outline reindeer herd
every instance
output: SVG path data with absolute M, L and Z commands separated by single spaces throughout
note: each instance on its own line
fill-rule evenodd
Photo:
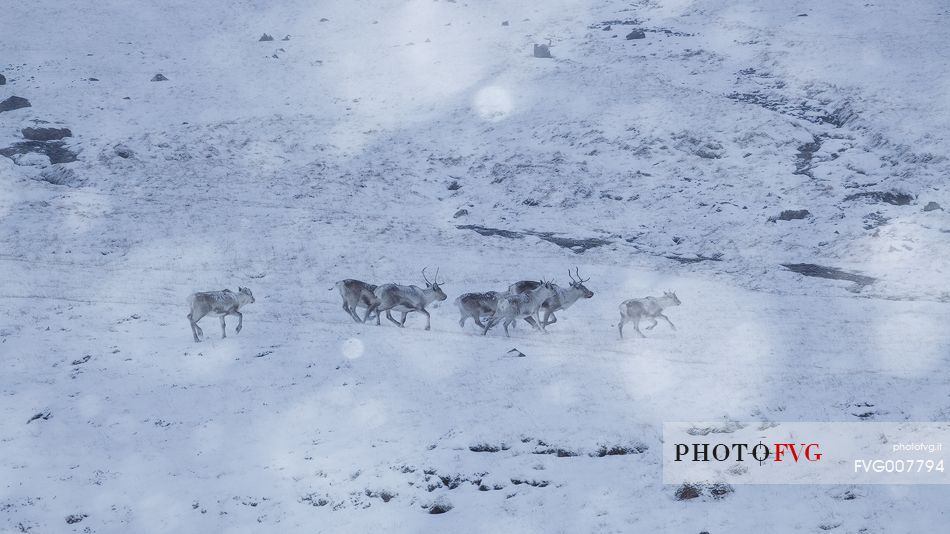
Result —
M 465 293 L 454 300 L 460 314 L 459 325 L 463 328 L 470 317 L 485 336 L 491 328 L 501 323 L 507 337 L 520 318 L 539 331 L 546 332 L 547 326 L 557 322 L 556 312 L 567 309 L 579 300 L 592 298 L 594 294 L 584 285 L 590 278 L 582 278 L 576 267 L 574 272 L 568 271 L 571 281 L 567 287 L 560 287 L 552 281 L 538 280 L 523 280 L 511 284 L 506 291 L 493 291 Z M 404 327 L 407 315 L 413 311 L 426 316 L 426 331 L 431 329 L 431 317 L 426 307 L 434 302 L 448 299 L 441 287 L 438 268 L 431 282 L 423 268 L 422 273 L 425 287 L 389 283 L 378 286 L 354 279 L 341 280 L 335 284 L 342 298 L 342 308 L 356 323 L 364 323 L 374 315 L 378 327 L 383 311 L 388 320 L 400 327 Z M 225 316 L 234 315 L 240 319 L 234 333 L 241 332 L 243 322 L 242 307 L 255 301 L 250 289 L 242 287 L 236 293 L 228 290 L 194 293 L 187 299 L 191 309 L 188 317 L 195 341 L 199 342 L 204 333 L 196 323 L 206 315 L 220 317 L 222 338 L 226 337 Z M 639 329 L 640 320 L 647 319 L 653 322 L 645 328 L 652 329 L 658 324 L 657 318 L 663 319 L 675 330 L 677 329 L 662 310 L 682 304 L 674 292 L 664 292 L 664 296 L 629 299 L 620 304 L 621 319 L 617 326 L 621 339 L 624 325 L 629 322 L 640 337 L 646 337 Z M 392 310 L 402 314 L 398 321 L 392 315 Z M 361 318 L 358 313 L 359 307 L 366 310 Z

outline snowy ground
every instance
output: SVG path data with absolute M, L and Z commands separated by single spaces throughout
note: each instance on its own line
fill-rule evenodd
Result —
M 674 488 L 661 483 L 660 436 L 664 420 L 943 421 L 950 419 L 949 215 L 929 202 L 949 208 L 950 67 L 944 53 L 950 10 L 940 2 L 601 2 L 555 1 L 529 7 L 507 2 L 241 2 L 164 2 L 164 9 L 119 1 L 72 6 L 46 0 L 4 10 L 0 45 L 0 98 L 24 96 L 33 106 L 0 113 L 0 150 L 20 142 L 24 126 L 68 126 L 77 161 L 54 165 L 39 153 L 0 157 L 0 349 L 0 531 L 169 532 L 451 530 L 547 532 L 931 531 L 947 521 L 943 486 L 738 486 L 722 499 L 674 500 Z M 465 291 L 499 289 L 520 278 L 557 277 L 576 264 L 596 295 L 564 313 L 546 337 L 520 327 L 510 339 L 459 329 L 452 299 Z M 345 277 L 419 284 L 425 266 L 440 266 L 449 300 L 433 310 L 432 332 L 414 315 L 405 328 L 354 324 L 342 311 L 332 282 Z M 221 340 L 213 317 L 201 322 L 209 339 L 194 345 L 184 316 L 190 291 L 250 286 L 258 301 L 246 309 L 244 331 Z M 619 301 L 675 288 L 684 305 L 669 312 L 679 331 L 660 325 L 644 339 L 616 339 Z M 814 263 L 874 277 L 871 285 L 804 277 L 780 266 L 784 263 Z M 580 254 L 537 235 L 485 236 L 459 225 L 604 241 Z M 532 44 L 551 42 L 552 59 L 531 58 Z M 768 221 L 785 210 L 804 210 L 806 219 Z M 37 179 L 55 172 L 70 183 L 60 186 Z M 624 39 L 635 28 L 644 29 L 645 39 Z

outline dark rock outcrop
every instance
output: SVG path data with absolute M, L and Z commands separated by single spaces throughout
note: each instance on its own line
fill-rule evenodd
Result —
M 47 142 L 35 141 L 23 141 L 4 148 L 0 148 L 0 156 L 4 156 L 12 159 L 14 156 L 29 153 L 40 153 L 47 156 L 52 164 L 65 163 L 76 161 L 77 157 L 76 153 L 67 148 L 63 142 L 59 141 L 51 141 Z
M 0 112 L 5 112 L 27 107 L 31 107 L 31 103 L 27 99 L 17 96 L 12 96 L 0 102 Z
M 534 44 L 533 54 L 535 58 L 552 58 L 552 56 L 548 45 L 538 44 Z
M 59 140 L 68 137 L 72 137 L 72 133 L 70 129 L 66 128 L 36 128 L 28 127 L 21 130 L 23 137 L 29 140 L 36 141 L 48 141 Z

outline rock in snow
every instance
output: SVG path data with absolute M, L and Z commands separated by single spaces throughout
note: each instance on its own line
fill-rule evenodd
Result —
M 21 130 L 23 137 L 29 140 L 40 141 L 45 141 L 58 140 L 67 137 L 72 137 L 72 132 L 67 128 L 36 128 L 28 127 Z
M 804 219 L 811 215 L 808 209 L 802 209 L 800 210 L 785 210 L 776 216 L 769 217 L 768 221 L 771 222 Z
M 16 96 L 12 96 L 0 102 L 0 112 L 11 111 L 17 109 L 28 107 L 31 107 L 31 103 L 26 99 L 21 97 Z
M 151 80 L 153 82 L 167 81 L 169 79 L 160 73 L 158 73 L 152 77 Z
M 534 57 L 539 58 L 552 58 L 549 47 L 548 45 L 538 44 L 534 45 L 533 53 Z

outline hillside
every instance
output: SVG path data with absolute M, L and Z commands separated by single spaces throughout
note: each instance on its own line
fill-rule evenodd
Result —
M 0 301 L 0 349 L 6 370 L 0 389 L 0 530 L 146 532 L 437 530 L 746 532 L 780 521 L 790 531 L 888 532 L 931 527 L 944 518 L 945 486 L 736 486 L 729 496 L 682 502 L 660 481 L 660 438 L 663 421 L 940 421 L 948 418 L 950 174 L 950 64 L 942 51 L 950 34 L 950 9 L 941 2 L 691 1 L 410 2 L 161 2 L 163 6 L 42 0 L 7 8 L 0 20 L 0 102 L 16 95 L 31 105 L 0 113 Z M 460 328 L 452 300 L 462 292 L 503 288 L 518 279 L 564 278 L 577 265 L 596 295 L 565 312 L 547 336 L 520 327 L 510 338 Z M 404 329 L 351 322 L 332 284 L 341 278 L 419 284 L 424 266 L 439 267 L 450 299 L 432 310 L 432 332 L 414 315 Z M 206 342 L 193 344 L 185 317 L 189 292 L 250 286 L 258 300 L 245 310 L 244 332 L 221 341 L 215 318 L 205 319 Z M 684 303 L 645 339 L 616 339 L 619 301 L 675 289 Z M 68 128 L 70 136 L 46 141 L 24 128 Z M 535 44 L 548 44 L 552 58 L 532 57 Z

